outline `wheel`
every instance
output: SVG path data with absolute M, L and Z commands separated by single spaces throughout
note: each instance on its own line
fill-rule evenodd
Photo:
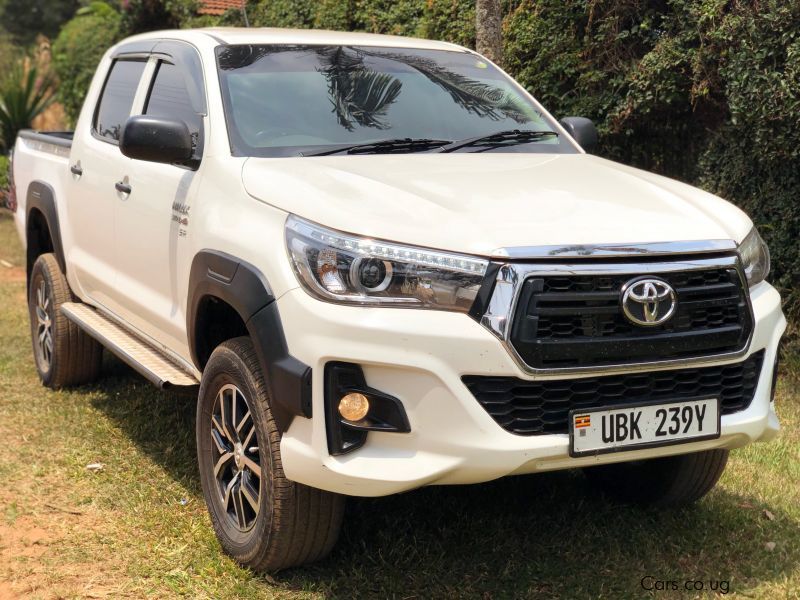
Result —
M 63 315 L 60 310 L 61 304 L 75 301 L 66 280 L 53 254 L 43 254 L 36 259 L 31 272 L 28 299 L 32 341 L 36 366 L 40 379 L 45 386 L 58 388 L 91 382 L 99 375 L 102 358 L 102 346 Z
M 289 481 L 283 473 L 280 454 L 280 435 L 272 416 L 264 378 L 251 341 L 244 337 L 226 341 L 214 351 L 203 373 L 199 395 L 197 415 L 197 448 L 202 487 L 214 530 L 224 550 L 242 565 L 260 571 L 275 571 L 319 560 L 328 554 L 337 540 L 344 512 L 344 497 Z
M 590 481 L 608 495 L 622 501 L 663 507 L 687 505 L 700 499 L 714 487 L 725 469 L 729 453 L 727 450 L 710 450 L 701 452 L 633 462 L 598 466 L 584 469 L 585 474 Z

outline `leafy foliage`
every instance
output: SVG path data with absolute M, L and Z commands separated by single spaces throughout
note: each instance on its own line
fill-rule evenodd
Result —
M 39 34 L 52 38 L 57 34 L 62 24 L 72 16 L 79 5 L 78 0 L 4 0 L 0 5 L 0 22 L 3 28 L 10 33 L 16 43 L 25 46 L 33 43 Z
M 48 107 L 53 100 L 53 90 L 54 80 L 50 72 L 42 72 L 28 61 L 17 61 L 5 75 L 0 83 L 0 136 L 6 149 L 13 145 L 19 130 L 31 127 L 32 121 Z
M 159 29 L 174 29 L 180 25 L 180 17 L 189 15 L 182 9 L 191 7 L 177 5 L 171 2 L 164 2 L 164 0 L 130 0 L 124 4 L 125 9 L 122 13 L 122 27 L 126 35 L 131 35 Z M 176 11 L 172 10 L 177 7 L 181 7 Z
M 3 191 L 6 187 L 8 183 L 8 176 L 9 160 L 7 156 L 0 155 L 0 196 L 2 196 L 4 192 Z M 2 202 L 0 202 L 0 206 L 2 206 Z
M 63 104 L 66 116 L 72 123 L 76 121 L 96 68 L 106 50 L 123 36 L 122 17 L 114 8 L 103 2 L 94 2 L 88 6 L 79 10 L 75 17 L 64 26 L 53 45 L 53 64 L 60 81 L 57 93 L 58 100 Z
M 694 183 L 739 204 L 751 214 L 773 251 L 773 281 L 789 292 L 789 309 L 796 317 L 800 308 L 800 292 L 794 290 L 793 273 L 800 272 L 800 249 L 795 242 L 800 232 L 800 210 L 795 203 L 800 186 L 800 2 L 725 0 L 666 0 L 644 3 L 622 0 L 597 0 L 563 3 L 556 0 L 517 0 L 508 2 L 505 24 L 507 67 L 540 100 L 559 116 L 574 114 L 592 117 L 601 129 L 601 155 Z

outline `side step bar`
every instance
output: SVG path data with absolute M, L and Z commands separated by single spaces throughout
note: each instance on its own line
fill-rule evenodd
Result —
M 195 376 L 187 371 L 150 344 L 125 329 L 92 307 L 81 303 L 64 303 L 61 307 L 62 314 L 84 331 L 162 390 L 172 387 L 194 387 L 200 385 Z

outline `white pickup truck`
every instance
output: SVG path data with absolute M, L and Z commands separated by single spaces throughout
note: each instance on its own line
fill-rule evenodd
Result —
M 12 166 L 19 235 L 26 247 L 31 330 L 36 365 L 43 384 L 59 388 L 97 378 L 103 346 L 163 389 L 188 390 L 197 396 L 197 448 L 201 481 L 213 525 L 225 551 L 251 568 L 274 570 L 318 560 L 332 549 L 341 524 L 345 496 L 383 496 L 428 485 L 484 482 L 498 477 L 580 467 L 599 487 L 620 498 L 666 506 L 696 501 L 716 485 L 731 449 L 775 436 L 779 428 L 773 401 L 778 345 L 785 326 L 779 294 L 767 281 L 769 252 L 749 218 L 733 205 L 688 185 L 586 154 L 597 139 L 593 124 L 576 116 L 557 121 L 522 88 L 488 60 L 466 48 L 428 40 L 324 31 L 209 29 L 152 33 L 127 39 L 109 50 L 98 67 L 74 133 L 21 132 Z

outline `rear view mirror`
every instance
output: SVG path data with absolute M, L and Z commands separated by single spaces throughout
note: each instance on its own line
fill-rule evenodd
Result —
M 598 141 L 598 133 L 594 124 L 590 119 L 583 117 L 565 117 L 559 122 L 581 147 L 587 152 L 592 152 L 596 146 Z
M 187 126 L 183 121 L 143 115 L 130 117 L 126 122 L 120 140 L 120 149 L 123 155 L 135 159 L 163 163 L 175 163 L 187 161 L 191 158 L 193 153 L 191 136 Z

